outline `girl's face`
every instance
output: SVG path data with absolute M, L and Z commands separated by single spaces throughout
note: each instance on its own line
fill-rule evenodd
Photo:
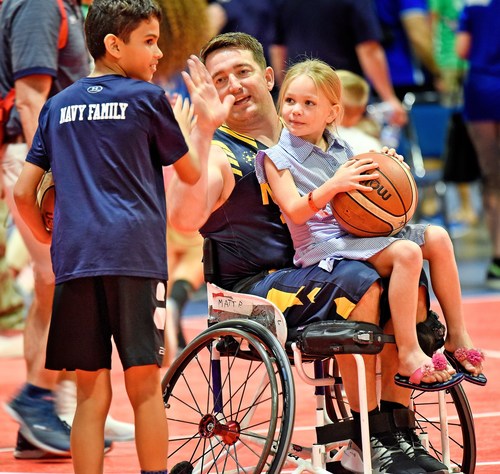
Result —
M 331 104 L 326 96 L 322 91 L 318 89 L 312 79 L 306 75 L 301 75 L 292 80 L 284 93 L 281 105 L 281 114 L 290 132 L 294 135 L 302 138 L 307 141 L 319 146 L 326 126 L 332 123 L 335 119 L 338 113 L 338 106 Z

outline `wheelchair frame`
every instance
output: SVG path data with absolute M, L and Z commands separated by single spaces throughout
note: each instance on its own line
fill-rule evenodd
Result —
M 194 473 L 226 473 L 293 472 L 333 473 L 349 443 L 348 419 L 349 413 L 348 403 L 342 392 L 342 383 L 333 356 L 329 358 L 302 353 L 297 341 L 286 341 L 286 325 L 282 314 L 270 301 L 255 296 L 229 292 L 208 282 L 209 308 L 209 327 L 191 342 L 169 368 L 162 382 L 163 395 L 170 431 L 169 466 L 186 460 L 193 468 Z M 417 415 L 417 428 L 430 452 L 449 467 L 450 472 L 474 473 L 476 458 L 476 445 L 473 419 L 466 395 L 461 385 L 435 393 L 413 391 L 412 406 Z M 307 384 L 315 387 L 317 441 L 310 446 L 302 446 L 292 441 L 296 403 L 292 363 L 298 376 Z M 368 474 L 372 472 L 370 448 L 364 362 L 360 352 L 354 355 L 358 371 L 358 386 L 361 414 L 362 460 L 357 458 L 357 472 Z M 310 377 L 304 367 L 312 363 L 314 367 L 314 376 Z M 428 412 L 434 403 L 439 408 L 436 416 Z M 250 387 L 255 391 L 249 396 Z

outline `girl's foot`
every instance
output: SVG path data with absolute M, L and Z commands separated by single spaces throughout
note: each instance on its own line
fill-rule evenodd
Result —
M 400 360 L 399 373 L 408 377 L 413 380 L 419 379 L 418 383 L 421 381 L 426 383 L 445 382 L 451 378 L 456 372 L 456 370 L 448 364 L 445 357 L 441 354 L 436 353 L 431 357 L 426 356 L 422 351 L 416 351 L 411 354 L 411 358 L 404 361 Z
M 450 363 L 458 372 L 463 374 L 465 379 L 466 380 L 477 385 L 483 386 L 488 382 L 482 371 L 482 362 L 484 359 L 484 355 L 482 351 L 477 349 L 471 349 L 459 348 L 453 352 L 445 351 L 445 355 L 448 359 Z
M 484 360 L 484 354 L 480 349 L 474 348 L 472 341 L 468 334 L 464 333 L 459 337 L 451 337 L 448 333 L 445 343 L 445 354 L 455 368 L 461 372 L 465 373 L 469 373 L 474 376 L 477 376 L 481 374 L 483 370 L 482 363 Z M 457 368 L 457 363 L 462 366 Z
M 430 362 L 426 362 L 414 371 L 411 376 L 403 376 L 399 374 L 395 374 L 395 383 L 400 386 L 425 391 L 432 391 L 445 390 L 462 381 L 465 375 L 456 373 L 454 369 L 449 366 L 444 355 L 437 353 L 430 360 Z

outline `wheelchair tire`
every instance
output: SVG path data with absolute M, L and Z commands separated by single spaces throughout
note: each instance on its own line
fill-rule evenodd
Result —
M 275 372 L 279 385 L 277 394 L 279 403 L 283 405 L 278 411 L 279 432 L 279 438 L 274 441 L 273 448 L 274 457 L 269 467 L 269 473 L 277 473 L 281 472 L 281 468 L 285 462 L 289 451 L 294 423 L 295 415 L 295 390 L 293 380 L 294 380 L 289 358 L 284 349 L 274 335 L 260 324 L 250 320 L 237 320 L 233 321 L 226 321 L 218 324 L 218 327 L 237 327 L 250 333 L 261 341 L 268 351 L 272 358 L 275 368 Z
M 279 343 L 267 329 L 252 321 L 238 321 L 237 327 L 227 321 L 217 324 L 204 331 L 189 344 L 168 370 L 162 382 L 166 414 L 169 421 L 169 468 L 183 461 L 189 464 L 198 472 L 208 473 L 215 472 L 279 472 L 285 460 L 293 426 L 294 406 L 293 379 L 289 378 L 278 349 Z
M 459 384 L 452 387 L 445 392 L 445 401 L 447 409 L 448 425 L 447 424 L 450 462 L 452 472 L 460 472 L 468 474 L 474 474 L 475 470 L 477 448 L 473 416 L 470 407 L 463 385 Z M 439 421 L 439 405 L 437 392 L 425 392 L 414 390 L 411 396 L 411 405 L 415 413 L 417 430 L 417 434 L 425 433 L 428 440 L 428 449 L 429 453 L 443 462 L 443 445 L 441 439 L 442 431 Z M 343 393 L 341 384 L 336 384 L 325 392 L 325 404 L 330 418 L 334 422 L 350 416 L 349 405 Z M 338 377 L 338 366 L 333 360 L 330 366 L 331 374 Z
M 473 417 L 463 384 L 452 386 L 445 394 L 448 420 L 448 437 L 450 448 L 450 459 L 452 472 L 460 472 L 471 474 L 475 473 L 477 447 Z M 414 391 L 412 395 L 412 402 L 416 417 L 417 433 L 426 432 L 429 438 L 429 453 L 443 461 L 443 452 L 440 440 L 442 430 L 437 419 L 439 407 L 436 393 Z

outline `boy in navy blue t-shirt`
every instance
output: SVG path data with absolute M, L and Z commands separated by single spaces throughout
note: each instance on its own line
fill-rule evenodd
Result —
M 166 257 L 166 210 L 162 166 L 173 165 L 181 180 L 193 184 L 200 177 L 200 158 L 189 140 L 192 112 L 188 104 L 177 100 L 173 111 L 162 89 L 150 83 L 162 54 L 157 45 L 161 12 L 152 0 L 96 0 L 90 9 L 85 26 L 88 48 L 95 61 L 95 71 L 47 101 L 40 115 L 39 125 L 23 171 L 15 188 L 15 198 L 21 214 L 39 241 L 52 242 L 51 253 L 57 282 L 47 350 L 46 368 L 56 370 L 75 370 L 77 375 L 78 403 L 71 435 L 71 448 L 75 473 L 97 473 L 103 470 L 104 423 L 112 397 L 110 377 L 112 338 L 116 344 L 125 375 L 126 390 L 135 414 L 136 446 L 142 472 L 166 472 L 168 434 L 160 383 L 160 368 L 164 351 L 161 332 L 164 328 L 167 272 Z M 56 196 L 52 234 L 46 230 L 36 203 L 36 189 L 44 171 L 49 169 L 53 172 Z

